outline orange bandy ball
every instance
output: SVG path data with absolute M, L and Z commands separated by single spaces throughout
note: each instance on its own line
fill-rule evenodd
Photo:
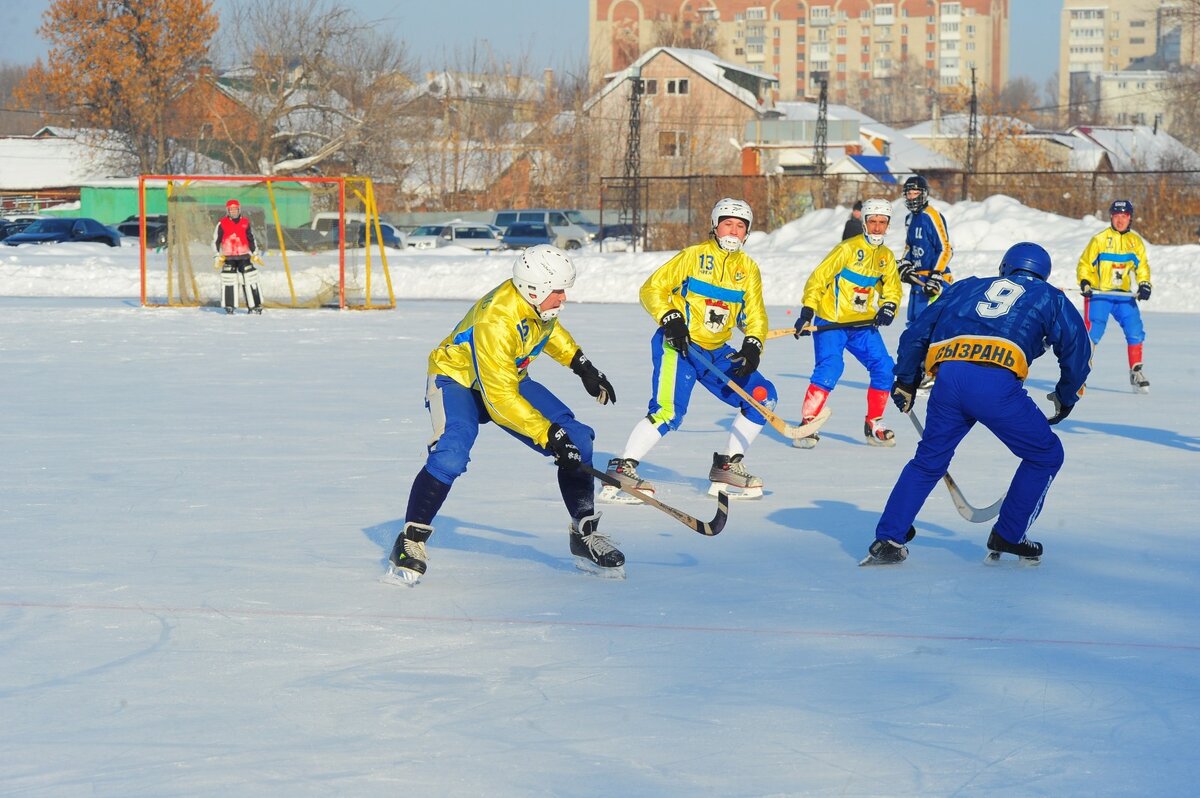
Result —
M 762 386 L 757 386 L 752 393 L 753 398 L 757 401 L 762 402 L 766 400 L 768 395 L 766 388 Z

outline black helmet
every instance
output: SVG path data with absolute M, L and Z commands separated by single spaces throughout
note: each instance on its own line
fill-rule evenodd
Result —
M 914 213 L 921 211 L 928 204 L 929 188 L 927 180 L 923 177 L 919 175 L 913 175 L 906 180 L 903 186 L 902 194 L 905 200 L 905 204 L 908 210 Z M 914 198 L 909 198 L 908 193 L 915 190 L 919 192 L 918 196 Z

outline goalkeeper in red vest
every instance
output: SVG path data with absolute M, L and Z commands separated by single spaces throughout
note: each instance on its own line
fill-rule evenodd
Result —
M 258 251 L 249 218 L 241 216 L 239 202 L 231 198 L 226 204 L 226 215 L 217 222 L 214 237 L 214 249 L 221 266 L 222 304 L 227 314 L 233 314 L 237 306 L 236 289 L 240 282 L 248 311 L 257 314 L 262 314 L 262 300 L 257 278 L 257 270 L 253 264 L 252 255 Z

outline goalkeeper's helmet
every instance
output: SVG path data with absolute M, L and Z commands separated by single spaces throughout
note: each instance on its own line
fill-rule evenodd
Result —
M 514 262 L 512 282 L 519 292 L 538 312 L 542 321 L 549 321 L 558 316 L 560 308 L 541 310 L 540 306 L 552 292 L 573 287 L 576 274 L 574 264 L 566 253 L 556 247 L 544 243 L 526 249 Z

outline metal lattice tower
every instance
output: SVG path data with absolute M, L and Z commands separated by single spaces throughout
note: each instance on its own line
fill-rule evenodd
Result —
M 813 165 L 817 176 L 824 177 L 826 168 L 827 128 L 827 102 L 828 98 L 827 85 L 827 79 L 823 77 L 820 81 L 820 89 L 818 103 L 818 112 L 814 144 Z
M 624 170 L 625 185 L 623 194 L 621 216 L 622 221 L 630 224 L 631 240 L 634 251 L 637 251 L 640 208 L 639 186 L 640 182 L 640 99 L 644 89 L 639 70 L 633 74 L 631 81 L 628 134 Z
M 975 67 L 971 67 L 971 95 L 969 107 L 969 119 L 967 135 L 967 144 L 965 164 L 965 170 L 963 175 L 962 198 L 968 200 L 969 178 L 974 169 L 974 147 L 978 132 L 977 100 Z

